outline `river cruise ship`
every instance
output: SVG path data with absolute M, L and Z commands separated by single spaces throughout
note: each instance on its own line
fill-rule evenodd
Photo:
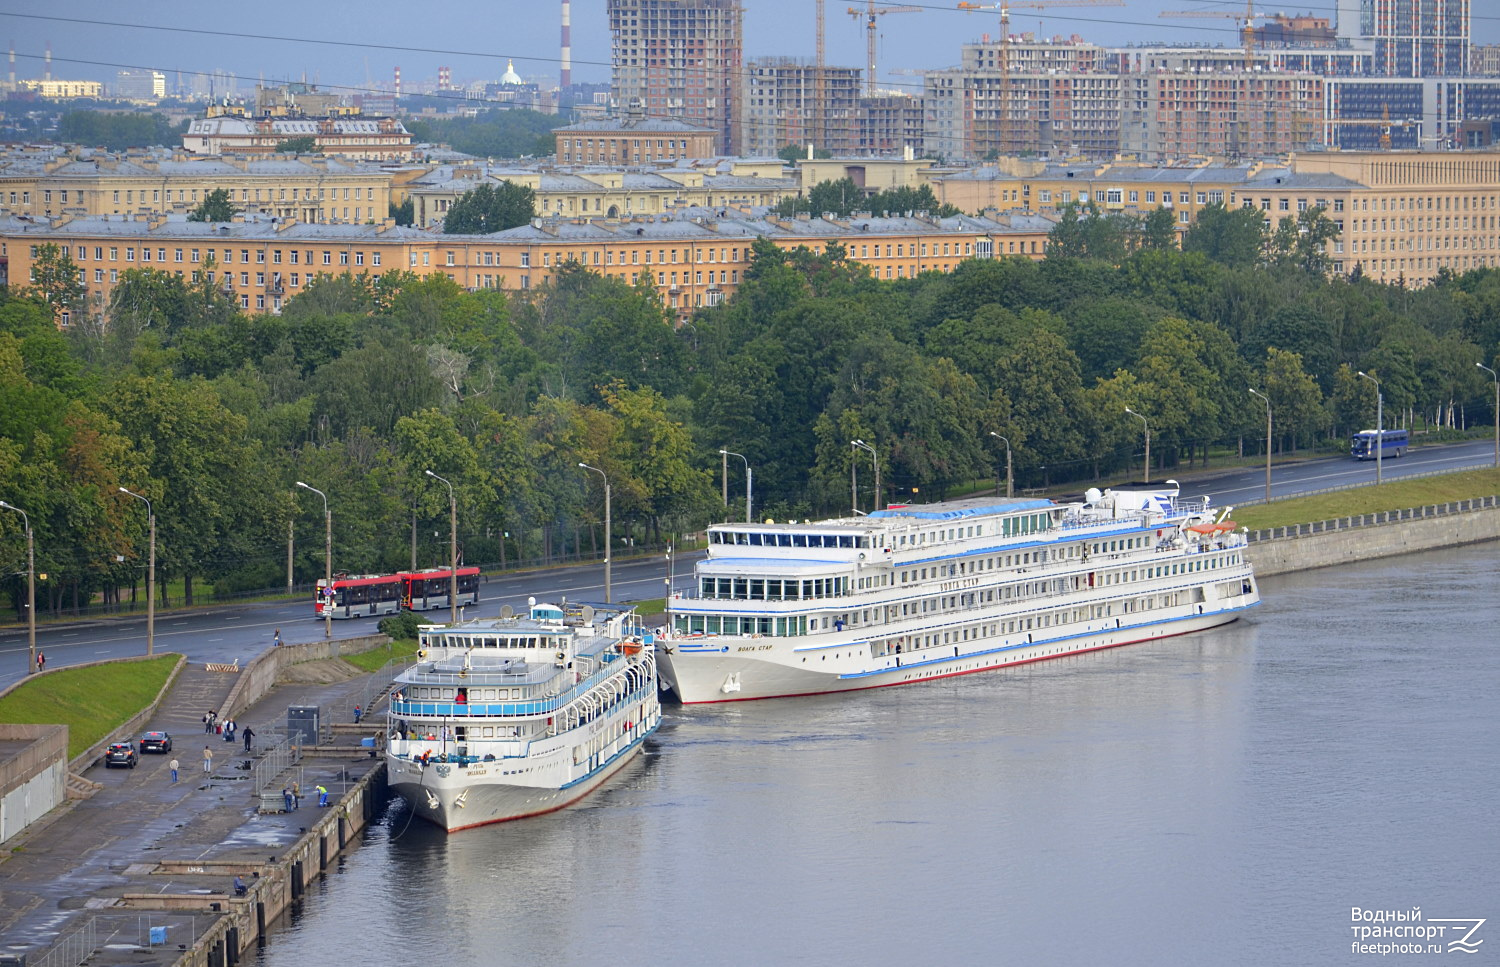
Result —
M 448 626 L 424 626 L 420 632 L 418 661 L 395 679 L 389 702 L 387 760 L 390 787 L 410 803 L 416 814 L 450 831 L 557 810 L 590 794 L 636 754 L 661 721 L 655 648 L 630 610 L 601 606 L 574 608 L 531 601 L 527 615 L 513 616 L 508 605 L 499 619 L 479 619 Z
M 889 507 L 866 516 L 818 521 L 713 525 L 708 532 L 708 556 L 696 564 L 694 589 L 669 597 L 667 639 L 660 643 L 663 677 L 683 703 L 706 703 L 834 692 L 909 683 L 1053 658 L 1193 632 L 1232 621 L 1260 600 L 1241 531 L 1205 499 L 1181 499 L 1175 480 L 1162 486 L 1089 491 L 1081 500 L 971 498 L 929 505 Z

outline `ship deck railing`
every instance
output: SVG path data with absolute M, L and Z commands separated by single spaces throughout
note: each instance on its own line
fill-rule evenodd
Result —
M 558 694 L 543 696 L 531 701 L 503 702 L 401 699 L 389 702 L 390 715 L 401 718 L 417 719 L 434 718 L 470 719 L 477 718 L 521 718 L 552 714 L 571 703 L 584 698 L 591 690 L 623 670 L 615 664 L 626 656 L 613 652 L 605 652 L 599 668 Z M 475 680 L 475 676 L 462 677 L 450 676 L 454 681 L 446 682 L 425 675 L 418 686 L 425 687 L 434 684 L 450 684 L 470 688 L 496 684 Z M 413 687 L 411 682 L 401 681 L 402 690 Z M 602 656 L 586 656 L 594 659 Z

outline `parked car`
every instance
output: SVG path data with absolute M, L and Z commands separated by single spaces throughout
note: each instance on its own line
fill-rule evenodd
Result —
M 110 744 L 104 758 L 106 768 L 116 766 L 128 767 L 133 769 L 137 764 L 138 760 L 134 746 L 127 742 Z
M 153 752 L 165 754 L 172 751 L 172 739 L 168 733 L 160 731 L 145 732 L 139 741 L 139 750 L 142 755 L 148 752 Z

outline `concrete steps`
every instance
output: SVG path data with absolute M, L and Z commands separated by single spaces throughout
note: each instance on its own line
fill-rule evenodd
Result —
M 89 780 L 74 773 L 69 773 L 66 780 L 65 796 L 71 800 L 86 800 L 92 797 L 103 788 L 103 784 Z

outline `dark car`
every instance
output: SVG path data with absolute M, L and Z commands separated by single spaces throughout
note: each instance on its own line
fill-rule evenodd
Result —
M 169 734 L 161 731 L 152 731 L 144 733 L 139 741 L 139 749 L 141 754 L 152 752 L 165 754 L 172 751 L 172 740 Z
M 111 744 L 105 753 L 104 760 L 106 768 L 116 766 L 128 767 L 133 769 L 137 764 L 138 760 L 134 746 L 129 742 Z

